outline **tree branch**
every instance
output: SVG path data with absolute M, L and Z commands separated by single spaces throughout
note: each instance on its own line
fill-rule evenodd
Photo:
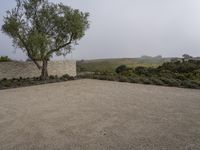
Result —
M 32 50 L 29 50 L 29 49 L 25 42 L 22 38 L 20 34 L 18 34 L 19 40 L 21 41 L 25 48 L 27 52 L 28 57 L 32 60 L 39 70 L 41 69 L 41 67 L 39 63 L 33 58 L 30 52 Z
M 66 47 L 66 46 L 71 44 L 73 39 L 73 33 L 70 37 L 70 40 L 66 43 L 57 47 L 58 48 L 53 49 L 48 52 L 46 56 L 48 56 L 55 52 L 59 51 L 60 49 Z

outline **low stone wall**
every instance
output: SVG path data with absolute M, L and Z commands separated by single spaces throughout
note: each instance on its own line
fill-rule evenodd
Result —
M 23 77 L 21 78 L 34 77 L 39 77 L 41 73 L 33 62 L 24 62 L 16 61 L 14 62 L 0 62 L 0 79 L 7 78 L 7 79 L 16 78 Z M 71 76 L 76 76 L 76 61 L 67 60 L 65 61 L 49 61 L 48 64 L 48 71 L 49 75 L 56 75 L 60 77 L 61 76 L 65 74 L 69 74 Z

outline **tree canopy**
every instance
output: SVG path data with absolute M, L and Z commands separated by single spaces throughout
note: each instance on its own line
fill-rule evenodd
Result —
M 77 9 L 72 9 L 72 8 L 61 3 L 57 4 L 51 3 L 46 0 L 16 0 L 17 4 L 16 7 L 9 11 L 7 11 L 7 15 L 4 19 L 4 23 L 2 27 L 2 31 L 12 38 L 14 46 L 19 48 L 23 50 L 27 55 L 37 66 L 37 67 L 43 71 L 42 76 L 48 76 L 47 71 L 47 62 L 54 54 L 58 55 L 65 55 L 71 52 L 72 48 L 72 44 L 77 44 L 77 41 L 81 39 L 84 36 L 85 32 L 89 27 L 89 20 L 88 22 L 89 13 L 84 13 Z M 42 64 L 38 63 L 38 59 L 44 63 Z

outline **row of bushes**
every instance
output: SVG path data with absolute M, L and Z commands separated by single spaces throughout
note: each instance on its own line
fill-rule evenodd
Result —
M 200 60 L 188 60 L 190 61 L 186 61 L 180 62 L 182 61 L 172 62 L 167 62 L 156 68 L 148 67 L 140 67 L 132 68 L 125 66 L 127 65 L 122 65 L 116 68 L 115 72 L 119 74 L 126 75 L 127 72 L 131 72 L 135 73 L 139 75 L 143 74 L 144 75 L 148 75 L 158 74 L 159 72 L 166 71 L 170 73 L 190 73 L 200 69 Z
M 196 70 L 200 69 L 200 60 L 189 60 L 187 61 L 182 61 L 184 62 L 179 61 L 175 62 L 169 62 L 165 63 L 156 69 L 161 70 L 168 70 L 175 73 L 187 73 L 192 72 Z
M 40 77 L 26 78 L 20 78 L 22 77 L 18 78 L 9 79 L 3 78 L 5 79 L 0 80 L 0 89 L 4 89 L 20 87 L 35 85 L 45 84 L 50 83 L 60 82 L 64 81 L 73 80 L 75 79 L 75 77 L 70 76 L 67 74 L 61 77 L 55 76 L 49 76 L 49 79 L 44 81 L 44 79 L 43 81 Z
M 171 86 L 182 87 L 200 89 L 200 61 L 194 60 L 188 60 L 190 61 L 186 61 L 180 62 L 181 61 L 173 62 L 168 62 L 156 68 L 148 67 L 142 67 L 142 66 L 134 68 L 127 67 L 126 65 L 122 65 L 116 68 L 115 73 L 107 72 L 96 72 L 93 74 L 86 74 L 81 77 L 84 78 L 88 78 L 104 80 L 116 81 L 125 82 L 137 83 L 150 84 L 158 85 Z
M 166 86 L 179 87 L 192 88 L 196 89 L 200 89 L 200 83 L 196 82 L 192 80 L 183 80 L 175 79 L 171 78 L 171 79 L 164 77 L 146 77 L 142 76 L 134 77 L 128 76 L 130 77 L 119 75 L 112 75 L 94 74 L 87 74 L 79 76 L 79 78 L 86 78 L 93 79 L 104 80 L 111 81 L 126 82 L 133 83 L 146 84 L 159 85 Z
M 200 61 L 198 60 L 188 60 L 190 61 L 180 62 L 181 61 L 175 62 L 169 62 L 165 63 L 157 68 L 147 67 L 142 67 L 130 68 L 124 65 L 122 65 L 116 68 L 116 72 L 119 76 L 120 75 L 128 77 L 132 76 L 133 77 L 137 76 L 154 77 L 164 77 L 172 79 L 187 80 L 193 80 L 198 82 L 199 81 L 200 83 Z

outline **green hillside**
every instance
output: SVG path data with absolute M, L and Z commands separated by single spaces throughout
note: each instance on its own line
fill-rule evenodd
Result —
M 142 57 L 140 58 L 125 58 L 107 59 L 103 59 L 87 60 L 83 60 L 77 61 L 77 71 L 80 72 L 90 72 L 101 71 L 99 72 L 106 71 L 111 72 L 115 71 L 116 67 L 117 67 L 120 65 L 126 65 L 130 67 L 144 66 L 149 67 L 156 67 L 160 65 L 165 62 L 170 60 L 170 58 L 166 58 L 148 57 Z

